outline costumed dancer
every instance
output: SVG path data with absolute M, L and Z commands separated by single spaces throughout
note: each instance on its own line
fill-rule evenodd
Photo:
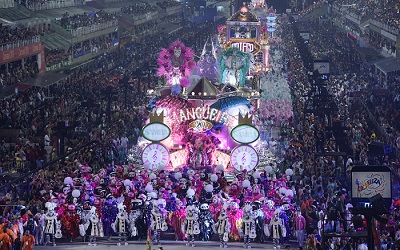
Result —
M 283 237 L 285 237 L 284 232 L 284 224 L 281 218 L 280 217 L 280 209 L 276 209 L 272 218 L 269 225 L 269 231 L 264 233 L 268 236 L 271 236 L 273 240 L 274 245 L 274 249 L 280 248 L 280 239 Z
M 95 206 L 92 206 L 90 212 L 90 216 L 89 220 L 90 222 L 89 226 L 90 234 L 88 246 L 95 246 L 97 245 L 96 240 L 97 237 L 104 237 L 102 226 L 102 224 L 100 220 Z
M 194 247 L 195 246 L 194 242 L 195 236 L 196 235 L 200 233 L 200 231 L 198 223 L 198 212 L 195 206 L 193 205 L 189 205 L 186 209 L 186 214 L 184 222 L 182 226 L 182 232 L 187 235 L 187 241 L 186 246 L 190 246 Z
M 111 225 L 115 221 L 118 211 L 116 204 L 116 203 L 113 199 L 114 197 L 111 194 L 107 195 L 106 200 L 103 206 L 102 213 L 102 221 L 103 225 L 104 235 L 110 240 L 113 233 Z
M 165 231 L 169 228 L 165 220 L 165 217 L 162 210 L 161 206 L 163 205 L 163 201 L 159 200 L 155 200 L 157 201 L 153 201 L 153 204 L 151 212 L 151 222 L 150 226 L 153 232 L 153 235 L 154 243 L 159 245 L 160 243 L 161 231 Z
M 56 232 L 58 232 L 58 228 L 57 226 L 59 223 L 57 219 L 57 213 L 55 212 L 56 204 L 51 202 L 48 202 L 44 205 L 46 206 L 48 210 L 45 215 L 45 219 L 46 223 L 44 233 L 46 238 L 45 243 L 46 246 L 52 239 L 53 245 L 54 246 L 56 246 L 55 239 Z
M 239 200 L 233 200 L 229 202 L 229 205 L 227 211 L 228 218 L 231 226 L 230 235 L 231 238 L 235 241 L 240 241 L 240 233 L 239 233 L 241 226 L 242 221 L 241 219 L 242 215 L 242 211 L 239 207 Z
M 183 232 L 182 231 L 182 225 L 184 221 L 185 217 L 186 211 L 185 207 L 183 203 L 180 199 L 176 199 L 176 205 L 175 209 L 172 213 L 170 218 L 171 224 L 175 231 L 175 239 L 178 240 L 183 240 L 185 236 Z
M 218 217 L 223 205 L 222 202 L 222 198 L 221 198 L 217 196 L 213 196 L 213 198 L 212 202 L 209 206 L 209 209 L 212 214 L 214 222 L 218 220 Z
M 76 212 L 76 206 L 73 204 L 69 204 L 63 215 L 61 219 L 62 225 L 62 229 L 63 233 L 70 241 L 71 242 L 78 236 L 79 226 L 80 217 Z
M 209 209 L 209 205 L 206 203 L 204 203 L 200 205 L 200 211 L 199 218 L 200 228 L 201 240 L 204 241 L 208 241 L 212 238 L 213 232 L 212 228 L 214 224 L 214 219 L 213 221 L 212 215 Z
M 213 228 L 214 228 L 214 232 L 219 235 L 220 245 L 221 248 L 227 248 L 227 243 L 229 239 L 229 235 L 231 226 L 229 222 L 229 220 L 227 216 L 227 211 L 228 205 L 226 204 L 224 204 L 219 214 L 218 219 L 216 223 Z
M 136 200 L 132 200 L 132 208 L 129 214 L 128 219 L 129 217 L 130 232 L 132 237 L 137 237 L 140 239 L 145 237 L 146 227 L 146 225 L 143 210 L 143 200 L 141 199 L 134 199 Z
M 83 206 L 83 210 L 81 212 L 79 227 L 79 233 L 85 243 L 86 241 L 86 237 L 90 235 L 90 232 L 88 232 L 88 228 L 89 228 L 91 212 L 90 201 L 86 201 Z
M 121 242 L 123 239 L 125 247 L 127 244 L 128 246 L 127 239 L 128 227 L 129 223 L 128 216 L 127 212 L 125 210 L 125 206 L 123 203 L 119 203 L 118 206 L 118 213 L 115 221 L 112 225 L 114 231 L 118 234 L 118 238 L 119 242 L 118 241 L 117 246 L 121 246 Z
M 253 214 L 255 222 L 255 227 L 257 236 L 255 240 L 256 241 L 262 243 L 264 242 L 264 231 L 263 233 L 264 227 L 265 215 L 261 207 L 261 202 L 257 200 L 253 202 Z
M 243 209 L 242 220 L 242 233 L 244 240 L 244 248 L 250 249 L 251 248 L 250 243 L 251 239 L 257 238 L 256 237 L 256 233 L 255 224 L 252 212 L 252 206 L 248 204 L 246 204 Z

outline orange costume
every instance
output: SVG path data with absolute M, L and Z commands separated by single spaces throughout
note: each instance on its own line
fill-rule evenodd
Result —
M 23 250 L 32 250 L 35 244 L 35 239 L 33 235 L 29 234 L 28 235 L 24 235 L 22 238 L 22 240 Z
M 0 235 L 0 239 L 1 243 L 0 250 L 8 250 L 11 246 L 11 239 L 9 235 L 3 232 Z

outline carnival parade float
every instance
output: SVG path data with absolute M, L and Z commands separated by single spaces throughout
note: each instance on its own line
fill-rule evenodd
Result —
M 263 1 L 256 0 L 250 9 L 262 8 L 255 15 L 245 5 L 227 21 L 225 26 L 220 27 L 218 35 L 209 38 L 197 62 L 194 59 L 194 52 L 180 41 L 176 41 L 161 51 L 157 61 L 159 82 L 157 87 L 148 91 L 151 112 L 142 129 L 138 144 L 129 151 L 127 164 L 119 166 L 110 165 L 95 172 L 88 166 L 75 161 L 79 170 L 64 179 L 64 191 L 53 195 L 48 205 L 50 214 L 46 219 L 51 228 L 48 232 L 49 240 L 56 238 L 57 225 L 67 216 L 80 215 L 73 228 L 79 228 L 78 233 L 66 233 L 71 239 L 79 235 L 91 245 L 96 245 L 96 238 L 118 236 L 118 245 L 127 244 L 127 238 L 140 239 L 147 238 L 147 243 L 160 244 L 166 231 L 173 233 L 176 240 L 187 240 L 187 246 L 195 246 L 195 240 L 209 241 L 215 236 L 220 242 L 220 247 L 227 247 L 229 241 L 244 241 L 244 247 L 249 248 L 252 241 L 264 242 L 270 236 L 275 239 L 289 237 L 291 228 L 290 223 L 293 213 L 292 199 L 295 190 L 290 184 L 291 168 L 277 175 L 280 162 L 288 145 L 273 138 L 278 134 L 273 127 L 290 124 L 293 115 L 289 90 L 284 74 L 270 70 L 283 64 L 278 50 L 270 53 L 268 23 L 257 16 L 271 16 Z M 278 225 L 281 232 L 272 231 Z

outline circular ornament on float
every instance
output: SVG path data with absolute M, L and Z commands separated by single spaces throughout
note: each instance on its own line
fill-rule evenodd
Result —
M 170 136 L 171 132 L 170 128 L 166 125 L 160 122 L 152 122 L 143 127 L 142 132 L 143 137 L 148 140 L 154 142 L 159 142 L 164 140 Z
M 142 156 L 142 161 L 144 165 L 148 165 L 150 169 L 154 169 L 158 167 L 164 167 L 168 166 L 170 160 L 170 156 L 169 152 L 167 148 L 161 144 L 157 143 L 153 143 L 146 146 L 143 151 Z
M 258 164 L 259 160 L 258 154 L 254 148 L 248 145 L 241 145 L 234 148 L 231 153 L 231 163 L 232 167 L 236 169 L 238 171 L 244 171 L 242 170 L 250 171 L 254 169 Z
M 232 139 L 239 143 L 248 144 L 252 143 L 258 140 L 260 136 L 260 134 L 257 128 L 251 125 L 245 124 L 241 124 L 232 129 L 231 134 Z

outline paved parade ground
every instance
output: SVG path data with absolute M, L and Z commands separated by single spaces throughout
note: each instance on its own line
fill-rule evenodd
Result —
M 103 250 L 109 249 L 114 250 L 146 250 L 146 242 L 144 241 L 139 242 L 135 241 L 131 241 L 128 246 L 117 246 L 117 241 L 108 242 L 104 241 L 100 241 L 96 246 L 89 246 L 83 242 L 63 243 L 58 243 L 56 247 L 50 245 L 46 246 L 38 246 L 34 248 L 37 250 L 39 249 L 44 250 L 44 249 L 49 250 L 51 249 L 56 250 L 62 249 L 65 250 Z M 168 241 L 163 241 L 161 246 L 162 246 L 164 250 L 181 250 L 192 249 L 201 250 L 220 249 L 219 242 L 215 241 L 207 242 L 195 242 L 196 246 L 194 248 L 186 246 L 184 242 Z M 269 242 L 262 244 L 255 243 L 251 244 L 252 249 L 273 249 L 273 244 Z M 236 250 L 243 249 L 243 242 L 233 242 L 228 244 L 228 249 Z M 290 243 L 290 250 L 297 249 L 295 244 Z M 158 246 L 152 245 L 152 250 L 158 250 Z M 281 246 L 281 249 L 285 249 L 286 244 Z

